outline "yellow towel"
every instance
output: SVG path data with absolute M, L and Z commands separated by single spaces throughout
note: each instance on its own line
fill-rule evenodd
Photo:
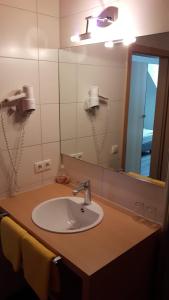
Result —
M 2 218 L 1 223 L 1 238 L 2 250 L 4 255 L 12 264 L 14 271 L 18 272 L 21 267 L 22 260 L 21 249 L 21 241 L 22 237 L 24 237 L 27 232 L 23 229 L 11 219 L 7 216 Z
M 158 186 L 163 187 L 165 187 L 165 182 L 155 179 L 154 179 L 150 177 L 144 176 L 134 172 L 128 172 L 127 174 L 134 178 L 146 181 Z
M 41 300 L 45 300 L 48 299 L 48 295 L 49 287 L 51 260 L 57 255 L 50 251 L 30 235 L 28 234 L 23 238 L 22 243 L 23 265 L 24 272 L 24 276 L 27 281 L 32 288 L 36 293 Z

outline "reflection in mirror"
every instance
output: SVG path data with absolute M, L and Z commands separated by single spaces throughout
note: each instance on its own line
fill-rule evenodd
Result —
M 61 126 L 62 152 L 89 162 L 116 169 L 120 169 L 120 159 L 119 155 L 121 142 L 123 121 L 122 112 L 124 104 L 125 87 L 125 77 L 127 65 L 127 48 L 123 46 L 116 46 L 113 50 L 105 48 L 103 44 L 90 45 L 75 47 L 68 49 L 60 50 L 60 96 Z M 85 104 L 89 104 L 97 107 L 88 110 Z
M 143 37 L 139 37 L 136 44 L 130 49 L 129 58 L 130 64 L 128 68 L 128 73 L 127 98 L 123 145 L 123 165 L 126 171 L 132 171 L 147 176 L 158 179 L 165 180 L 167 172 L 167 160 L 169 145 L 169 141 L 167 137 L 169 136 L 169 108 L 168 104 L 169 70 L 169 33 L 164 33 Z
M 82 160 L 116 170 L 123 169 L 159 179 L 164 179 L 166 170 L 166 158 L 168 145 L 167 136 L 167 131 L 169 135 L 169 118 L 166 89 L 167 85 L 169 40 L 169 33 L 165 33 L 156 35 L 141 37 L 137 38 L 136 44 L 129 48 L 122 45 L 115 45 L 112 49 L 104 47 L 103 43 L 75 47 L 59 50 L 60 104 L 61 136 L 61 152 L 67 154 Z M 147 167 L 143 167 L 143 163 L 147 160 L 148 162 Z

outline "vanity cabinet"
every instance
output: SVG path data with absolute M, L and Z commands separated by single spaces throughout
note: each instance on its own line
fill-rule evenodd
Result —
M 53 184 L 36 190 L 20 194 L 12 198 L 8 198 L 1 200 L 0 207 L 4 210 L 8 212 L 11 217 L 31 234 L 52 251 L 63 258 L 58 263 L 61 281 L 61 292 L 57 300 L 71 299 L 76 300 L 144 300 L 155 299 L 155 291 L 157 271 L 158 253 L 158 247 L 160 235 L 160 226 L 141 219 L 135 215 L 130 213 L 95 195 L 94 199 L 102 208 L 104 212 L 104 216 L 102 222 L 97 226 L 89 230 L 82 232 L 70 234 L 60 234 L 46 231 L 40 228 L 33 223 L 31 217 L 33 208 L 43 201 L 56 197 L 71 196 L 72 190 L 70 187 L 57 184 Z
M 160 234 L 157 232 L 140 243 L 98 271 L 88 278 L 78 275 L 61 262 L 59 267 L 61 276 L 61 294 L 59 300 L 67 300 L 68 298 L 75 300 L 127 300 L 155 300 L 157 292 L 156 287 L 158 263 L 158 249 Z
M 152 299 L 155 300 L 156 294 L 157 267 L 158 259 L 158 247 L 159 235 L 155 234 L 128 251 L 124 254 L 111 263 L 100 270 L 95 274 L 91 277 L 90 284 L 89 295 L 87 299 L 94 300 L 94 299 L 101 300 L 148 300 Z

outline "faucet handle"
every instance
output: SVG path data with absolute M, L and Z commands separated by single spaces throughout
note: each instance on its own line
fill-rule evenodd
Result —
M 73 195 L 77 195 L 80 191 L 84 191 L 85 192 L 84 203 L 86 205 L 87 205 L 91 203 L 91 189 L 90 180 L 84 180 L 86 181 L 82 181 L 77 188 L 72 191 L 73 193 Z

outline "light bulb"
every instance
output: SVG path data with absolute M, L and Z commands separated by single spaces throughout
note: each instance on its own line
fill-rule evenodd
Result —
M 70 42 L 79 42 L 80 41 L 80 37 L 79 34 L 77 34 L 72 36 L 71 36 L 70 40 L 72 41 Z
M 135 42 L 136 42 L 136 37 L 134 36 L 127 36 L 123 39 L 123 43 L 126 47 L 127 46 Z
M 113 48 L 114 46 L 114 45 L 113 41 L 109 41 L 105 42 L 104 46 L 107 48 Z

